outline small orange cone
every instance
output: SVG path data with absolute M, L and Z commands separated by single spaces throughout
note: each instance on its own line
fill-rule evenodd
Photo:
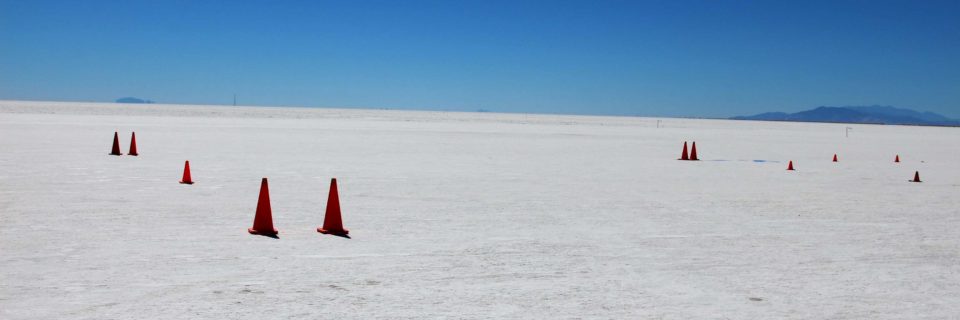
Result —
M 128 155 L 134 156 L 138 156 L 137 148 L 136 143 L 135 132 L 132 132 L 130 149 L 129 150 Z
M 894 162 L 897 163 L 901 162 L 900 161 L 899 155 L 896 155 L 895 160 Z
M 794 169 L 792 161 L 790 161 L 788 165 L 788 166 L 787 170 L 791 171 L 795 170 Z
M 690 160 L 688 156 L 687 142 L 685 140 L 683 147 L 682 155 L 680 159 L 677 160 Z
M 114 155 L 118 156 L 122 155 L 120 151 L 120 147 L 119 143 L 118 134 L 119 133 L 115 132 L 112 149 L 110 155 Z
M 185 166 L 184 168 L 182 180 L 179 182 L 182 184 L 193 184 L 194 182 L 192 181 L 190 168 L 189 161 L 185 161 Z
M 834 154 L 833 157 L 832 162 L 838 162 L 838 159 L 836 154 Z
M 322 227 L 317 228 L 317 231 L 324 234 L 330 234 L 344 237 L 348 237 L 349 230 L 343 228 L 341 217 L 341 213 L 339 201 L 336 177 L 331 180 L 330 188 L 326 210 L 324 222 Z
M 265 176 L 262 180 L 261 186 L 253 227 L 248 229 L 249 234 L 254 234 L 274 237 L 279 233 L 277 229 L 274 228 L 272 220 L 272 212 L 270 202 L 267 178 Z
M 697 156 L 696 144 L 694 140 L 692 143 L 690 155 L 690 160 L 696 161 L 699 160 Z
M 916 171 L 913 180 L 910 181 L 912 182 L 923 182 L 920 179 L 918 171 Z

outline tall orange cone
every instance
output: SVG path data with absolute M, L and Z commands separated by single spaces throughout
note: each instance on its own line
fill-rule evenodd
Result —
M 118 156 L 122 155 L 120 151 L 120 148 L 118 134 L 119 133 L 115 132 L 112 149 L 110 155 L 114 155 Z
M 317 228 L 317 231 L 324 234 L 329 234 L 347 237 L 349 230 L 345 229 L 342 224 L 341 215 L 336 178 L 333 178 L 331 181 L 324 222 L 322 227 Z
M 836 154 L 834 154 L 833 157 L 832 162 L 838 162 L 838 159 Z
M 677 160 L 689 160 L 688 154 L 687 143 L 685 140 L 683 147 L 682 155 L 680 159 Z
M 919 174 L 918 170 L 917 172 L 916 170 L 913 180 L 910 181 L 913 182 L 923 182 L 920 179 Z
M 274 228 L 272 220 L 272 212 L 270 202 L 267 178 L 265 176 L 262 180 L 261 186 L 253 227 L 248 229 L 249 234 L 254 234 L 274 237 L 279 233 L 277 229 Z
M 190 167 L 188 159 L 185 163 L 182 180 L 179 182 L 182 184 L 193 184 L 194 182 L 192 181 Z
M 690 160 L 695 160 L 693 161 L 699 160 L 697 156 L 696 145 L 695 141 L 692 143 L 690 155 Z
M 132 132 L 131 139 L 130 149 L 129 150 L 128 155 L 134 156 L 138 156 L 137 148 L 136 143 L 135 132 Z
M 792 161 L 790 161 L 788 165 L 788 166 L 787 170 L 791 171 L 795 170 L 794 169 Z
M 895 160 L 894 162 L 897 163 L 901 162 L 900 161 L 899 155 L 896 155 Z

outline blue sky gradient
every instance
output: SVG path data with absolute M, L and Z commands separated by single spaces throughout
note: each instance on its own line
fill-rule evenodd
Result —
M 548 113 L 722 117 L 772 111 L 797 111 L 823 105 L 893 105 L 960 117 L 960 1 L 382 1 L 36 1 L 0 0 L 0 99 L 75 101 L 109 101 L 129 95 L 163 103 L 230 104 L 235 93 L 243 105 L 315 106 Z

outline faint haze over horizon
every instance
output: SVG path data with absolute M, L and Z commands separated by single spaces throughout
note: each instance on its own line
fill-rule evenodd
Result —
M 380 1 L 0 1 L 0 99 L 109 102 L 127 96 L 174 104 L 232 104 L 235 93 L 239 105 L 372 108 L 619 115 L 725 117 L 773 111 L 795 112 L 820 106 L 887 105 L 960 117 L 960 1 Z

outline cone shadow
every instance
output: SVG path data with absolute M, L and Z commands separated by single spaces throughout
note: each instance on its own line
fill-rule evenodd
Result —
M 278 234 L 268 234 L 254 233 L 250 233 L 253 235 L 261 236 L 275 239 L 279 239 L 279 238 Z
M 272 238 L 277 239 L 279 239 L 279 235 L 278 237 L 279 232 L 275 229 L 274 228 L 274 232 L 270 233 L 266 232 L 260 232 L 251 228 L 247 230 L 249 234 L 263 236 Z
M 353 239 L 349 236 L 349 233 L 335 232 L 331 232 L 327 230 L 325 230 L 321 228 L 317 228 L 317 232 L 318 232 L 324 235 L 329 235 L 341 237 L 349 239 Z

